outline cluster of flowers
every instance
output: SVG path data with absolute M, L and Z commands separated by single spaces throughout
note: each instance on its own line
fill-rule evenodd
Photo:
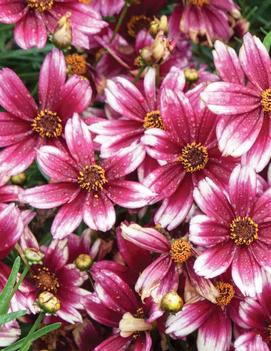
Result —
M 0 71 L 0 187 L 0 291 L 4 287 L 10 273 L 7 257 L 17 250 L 30 271 L 11 300 L 10 311 L 27 310 L 28 314 L 19 322 L 31 324 L 40 310 L 47 312 L 43 322 L 62 321 L 62 329 L 34 343 L 33 349 L 96 351 L 162 351 L 180 349 L 181 345 L 192 347 L 195 339 L 198 351 L 267 351 L 271 349 L 271 194 L 269 165 L 271 158 L 271 63 L 269 55 L 259 38 L 245 32 L 248 26 L 233 0 L 191 0 L 178 2 L 169 17 L 157 18 L 158 11 L 166 5 L 165 1 L 111 0 L 0 0 L 0 23 L 15 23 L 14 40 L 22 49 L 46 46 L 48 36 L 57 47 L 46 55 L 40 71 L 37 103 L 15 72 L 6 67 Z M 214 46 L 213 57 L 216 74 L 209 72 L 192 57 L 191 41 Z M 24 188 L 16 185 L 34 161 L 44 178 L 44 184 Z M 17 320 L 0 327 L 0 347 L 10 345 L 20 337 L 21 331 Z M 33 221 L 47 216 L 53 219 L 50 229 L 52 240 L 48 243 L 37 239 Z M 225 43 L 239 33 L 244 38 L 239 53 Z

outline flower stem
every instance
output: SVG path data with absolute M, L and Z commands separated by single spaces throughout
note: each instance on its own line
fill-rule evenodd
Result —
M 40 312 L 39 316 L 37 318 L 31 328 L 28 334 L 25 339 L 23 344 L 20 349 L 20 351 L 28 351 L 28 350 L 30 346 L 30 342 L 32 334 L 39 328 L 41 322 L 44 317 L 45 313 L 44 312 Z
M 136 83 L 140 78 L 142 74 L 146 67 L 147 66 L 144 66 L 140 67 L 140 68 L 138 72 L 133 81 L 133 83 Z
M 113 41 L 117 34 L 126 15 L 129 7 L 130 5 L 130 1 L 128 0 L 125 1 L 125 6 L 124 6 L 120 15 L 117 22 L 116 26 L 115 26 L 113 34 L 110 40 L 110 44 Z

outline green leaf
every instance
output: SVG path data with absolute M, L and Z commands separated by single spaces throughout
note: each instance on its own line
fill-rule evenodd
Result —
M 264 46 L 266 47 L 267 51 L 269 51 L 271 46 L 271 30 L 265 37 L 263 41 Z
M 10 301 L 13 295 L 12 292 L 14 286 L 19 272 L 21 260 L 19 256 L 15 259 L 12 269 L 12 270 L 7 282 L 0 295 L 0 315 L 3 315 L 7 313 L 9 307 Z
M 24 316 L 27 312 L 26 310 L 19 310 L 21 311 L 12 312 L 7 314 L 1 315 L 0 316 L 0 326 L 5 324 L 17 318 Z
M 40 329 L 34 333 L 32 335 L 29 341 L 31 343 L 36 340 L 53 331 L 61 327 L 61 323 L 53 323 L 55 324 L 51 324 Z M 24 338 L 11 345 L 1 351 L 15 351 L 19 349 L 24 343 L 26 338 Z

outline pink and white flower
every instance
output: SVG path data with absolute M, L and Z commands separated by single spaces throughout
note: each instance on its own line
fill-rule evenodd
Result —
M 203 84 L 185 94 L 168 89 L 163 90 L 161 96 L 161 113 L 165 130 L 154 128 L 147 130 L 141 140 L 145 145 L 149 155 L 164 164 L 149 174 L 143 183 L 148 187 L 158 194 L 156 201 L 163 199 L 162 205 L 155 214 L 154 220 L 164 228 L 166 227 L 170 230 L 176 228 L 186 217 L 193 203 L 193 198 L 192 193 L 194 188 L 200 180 L 207 176 L 218 182 L 223 186 L 227 185 L 229 175 L 236 164 L 237 160 L 230 157 L 223 157 L 219 150 L 215 132 L 215 128 L 217 121 L 217 117 L 209 111 L 199 100 L 199 94 L 204 86 Z
M 115 273 L 106 269 L 96 271 L 96 275 L 92 275 L 95 281 L 95 292 L 88 296 L 86 303 L 86 307 L 87 311 L 92 318 L 102 324 L 116 329 L 114 334 L 105 340 L 94 349 L 94 351 L 118 351 L 122 349 L 129 350 L 150 351 L 152 346 L 152 340 L 150 334 L 153 325 L 147 319 L 148 310 L 146 305 L 142 305 L 134 292 L 126 282 Z
M 224 82 L 217 82 L 209 84 L 201 96 L 211 111 L 222 116 L 217 126 L 217 136 L 219 143 L 219 147 L 224 155 L 231 155 L 236 157 L 244 155 L 245 162 L 253 167 L 259 172 L 266 166 L 271 157 L 271 144 L 270 129 L 271 107 L 271 63 L 269 55 L 265 47 L 258 38 L 248 33 L 244 36 L 244 42 L 239 53 L 239 60 L 234 50 L 219 42 L 215 44 L 214 59 L 216 67 L 220 75 Z
M 184 33 L 190 36 L 193 41 L 197 43 L 203 40 L 208 42 L 207 43 L 211 46 L 214 40 L 218 39 L 228 42 L 233 33 L 233 31 L 229 23 L 229 17 L 231 16 L 239 18 L 240 15 L 238 7 L 233 0 L 189 0 L 187 1 L 181 1 L 185 4 L 180 6 L 182 9 L 182 14 L 180 20 L 180 30 Z M 178 10 L 178 8 L 174 11 Z
M 59 49 L 55 49 L 45 57 L 40 73 L 39 82 L 39 98 L 40 102 L 38 106 L 18 76 L 12 70 L 5 68 L 0 71 L 0 104 L 7 112 L 0 112 L 0 147 L 5 149 L 0 152 L 0 174 L 7 175 L 15 175 L 25 170 L 33 162 L 36 157 L 36 151 L 39 146 L 46 144 L 51 144 L 61 146 L 63 142 L 62 136 L 65 124 L 68 118 L 72 116 L 74 112 L 82 113 L 88 105 L 90 101 L 92 93 L 88 81 L 77 76 L 73 76 L 66 81 L 66 66 L 63 53 Z
M 269 253 L 270 247 L 270 233 L 271 219 L 270 215 L 271 199 L 271 188 L 261 194 L 257 194 L 257 177 L 255 172 L 252 168 L 237 166 L 233 171 L 230 178 L 228 192 L 223 192 L 220 187 L 208 178 L 203 179 L 194 191 L 194 198 L 197 204 L 204 214 L 194 216 L 190 223 L 190 240 L 196 245 L 204 249 L 196 261 L 194 267 L 198 274 L 207 278 L 212 278 L 218 276 L 230 267 L 233 281 L 245 296 L 254 296 L 262 291 L 262 274 L 264 270 L 271 271 L 271 262 Z
M 120 152 L 119 155 L 100 162 L 96 161 L 90 132 L 86 124 L 76 114 L 66 123 L 65 134 L 68 151 L 51 146 L 43 146 L 38 153 L 38 162 L 42 171 L 52 179 L 54 183 L 35 187 L 24 192 L 23 199 L 34 207 L 47 209 L 62 206 L 55 218 L 52 227 L 52 233 L 55 238 L 62 238 L 78 227 L 82 220 L 92 229 L 104 231 L 110 230 L 114 224 L 116 219 L 114 203 L 127 208 L 139 208 L 148 204 L 154 195 L 149 189 L 136 182 L 124 180 L 124 176 L 135 170 L 140 156 L 133 146 L 133 152 Z
M 99 13 L 89 6 L 85 4 L 81 3 L 77 0 L 17 0 L 10 2 L 10 0 L 0 0 L 0 23 L 16 24 L 14 32 L 14 37 L 17 44 L 24 49 L 35 47 L 41 48 L 45 46 L 47 41 L 48 33 L 53 33 L 56 29 L 60 18 L 67 15 L 72 32 L 72 41 L 73 45 L 88 49 L 89 47 L 89 36 L 97 33 L 108 24 L 102 20 Z
M 271 316 L 270 299 L 271 287 L 270 278 L 265 281 L 262 293 L 255 298 L 248 298 L 240 304 L 239 313 L 241 321 L 239 326 L 243 329 L 244 333 L 236 339 L 234 345 L 236 351 L 258 350 L 261 351 L 269 351 L 271 346 L 271 335 L 270 331 L 271 327 Z

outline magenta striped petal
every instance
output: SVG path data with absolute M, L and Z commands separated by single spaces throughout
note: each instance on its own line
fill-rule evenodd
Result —
M 34 207 L 39 208 L 47 209 L 60 206 L 65 203 L 72 201 L 77 195 L 80 190 L 76 184 L 66 183 L 53 183 L 40 186 L 37 186 L 33 188 L 27 189 L 22 196 L 22 200 L 27 203 Z
M 233 242 L 228 242 L 216 245 L 212 248 L 207 249 L 202 253 L 200 255 L 195 261 L 194 268 L 197 274 L 206 278 L 212 278 L 218 276 L 223 273 L 229 268 L 232 263 L 233 259 L 237 257 L 238 254 L 236 254 L 237 249 Z
M 65 82 L 66 76 L 66 67 L 64 55 L 61 51 L 57 49 L 53 49 L 46 57 L 42 65 L 40 73 L 39 82 L 39 96 L 41 108 L 50 110 L 55 113 L 59 102 L 60 94 Z
M 126 225 L 125 223 L 121 223 L 121 233 L 123 237 L 127 240 L 140 247 L 147 250 L 159 253 L 166 253 L 170 251 L 170 246 L 168 241 L 165 236 L 156 230 L 152 228 L 145 228 L 135 223 L 131 223 L 130 225 Z
M 231 223 L 233 216 L 234 218 L 234 213 L 226 196 L 216 184 L 209 178 L 205 178 L 199 182 L 198 187 L 194 189 L 194 198 L 197 204 L 204 213 L 208 216 L 214 219 L 227 226 Z
M 222 351 L 228 350 L 231 344 L 232 332 L 231 322 L 227 315 L 218 307 L 213 311 L 213 313 L 204 324 L 200 327 L 198 332 L 197 343 L 198 351 L 205 351 L 209 350 Z
M 177 160 L 181 152 L 181 147 L 173 141 L 168 133 L 162 130 L 157 128 L 146 130 L 144 135 L 141 140 L 147 148 L 148 154 L 153 158 L 157 160 L 161 160 L 169 162 L 173 162 Z
M 7 0 L 0 0 L 0 22 L 3 23 L 15 23 L 22 18 L 26 11 L 26 4 L 25 4 L 20 0 L 15 0 L 11 3 Z
M 177 92 L 179 91 L 183 91 L 184 88 L 186 83 L 184 74 L 183 70 L 175 66 L 173 66 L 163 80 L 162 83 L 160 90 L 161 92 L 161 89 L 169 89 Z
M 115 203 L 125 208 L 138 208 L 146 206 L 152 199 L 155 195 L 153 192 L 143 185 L 137 182 L 132 181 L 120 180 L 115 180 L 110 182 L 106 189 L 106 193 L 113 203 Z
M 47 37 L 47 33 L 45 24 L 39 15 L 37 15 L 35 11 L 28 11 L 16 24 L 14 32 L 14 38 L 17 45 L 24 49 L 29 49 L 35 47 L 42 48 L 46 45 Z
M 147 103 L 150 111 L 155 110 L 156 110 L 156 72 L 155 68 L 151 67 L 150 66 L 144 78 L 144 90 L 146 98 Z
M 270 351 L 268 344 L 264 341 L 262 337 L 255 332 L 250 332 L 242 335 L 237 338 L 234 344 L 235 350 L 238 351 L 248 351 L 246 350 L 253 351 Z
M 127 350 L 127 348 L 132 341 L 132 338 L 124 338 L 122 337 L 118 334 L 117 334 L 110 337 L 97 346 L 93 351 L 123 351 Z
M 264 192 L 257 200 L 254 207 L 253 212 L 253 218 L 258 224 L 263 223 L 264 225 L 268 225 L 271 220 L 271 188 L 270 188 Z M 268 229 L 268 227 L 265 228 Z
M 63 181 L 72 182 L 76 182 L 79 174 L 79 171 L 75 168 L 74 161 L 67 152 L 53 146 L 42 146 L 38 151 L 37 160 L 43 172 L 47 175 L 54 181 L 62 182 Z
M 17 201 L 18 201 L 19 195 L 20 194 L 22 194 L 23 190 L 21 187 L 13 185 L 7 185 L 3 186 L 0 186 L 0 203 L 6 202 Z
M 145 99 L 138 89 L 129 81 L 126 78 L 118 77 L 113 80 L 107 80 L 107 87 L 105 90 L 106 99 L 108 103 L 112 108 L 123 116 L 127 117 L 133 120 L 141 121 L 143 122 L 145 116 L 148 111 Z
M 263 283 L 262 280 L 262 270 L 259 264 L 254 257 L 246 247 L 238 247 L 235 254 L 232 264 L 232 276 L 233 280 L 242 293 L 243 295 L 252 297 L 256 296 L 256 294 L 261 292 Z
M 249 32 L 244 36 L 243 41 L 244 43 L 240 50 L 240 60 L 242 67 L 250 81 L 254 84 L 261 90 L 270 88 L 271 84 L 271 66 L 269 54 L 260 39 L 255 36 L 252 36 Z
M 174 229 L 184 220 L 192 206 L 193 202 L 192 189 L 192 185 L 190 177 L 185 177 L 183 181 L 179 185 L 176 191 L 169 197 L 163 200 L 162 204 L 156 213 L 154 218 L 156 224 L 160 224 L 163 228 L 167 227 L 169 231 L 170 230 Z
M 21 80 L 13 71 L 7 68 L 5 68 L 0 71 L 0 105 L 9 112 L 14 115 L 24 120 L 31 121 L 33 117 L 37 116 L 37 108 L 36 104 L 34 100 L 31 96 Z
M 112 203 L 102 191 L 96 196 L 92 192 L 87 195 L 86 200 L 83 206 L 83 220 L 91 229 L 105 231 L 103 232 L 110 230 L 114 224 L 116 219 L 116 214 Z
M 83 218 L 83 212 L 82 205 L 85 199 L 85 194 L 81 192 L 77 197 L 70 202 L 65 204 L 61 208 L 58 212 L 54 219 L 51 229 L 52 234 L 55 239 L 61 239 L 65 237 L 74 231 L 80 224 Z
M 203 215 L 198 215 L 191 218 L 189 232 L 189 238 L 195 245 L 205 246 L 209 247 L 223 242 L 228 240 L 228 227 L 221 224 L 215 220 L 211 219 L 207 216 Z
M 145 333 L 140 335 L 136 340 L 134 346 L 133 351 L 151 351 L 152 347 L 152 338 L 149 332 L 145 332 Z
M 12 145 L 25 139 L 30 135 L 32 134 L 32 129 L 29 123 L 15 116 L 5 112 L 1 112 L 0 115 L 0 126 L 1 124 L 0 133 L 0 147 L 4 147 L 7 146 Z
M 4 325 L 0 326 L 0 347 L 5 347 L 14 343 L 19 338 L 21 334 L 21 330 L 19 325 L 16 320 L 11 322 Z M 1 12 L 1 8 L 0 10 Z
M 206 321 L 210 314 L 211 314 L 212 310 L 211 306 L 213 306 L 209 301 L 205 300 L 193 303 L 189 304 L 185 304 L 182 310 L 176 314 L 169 317 L 166 322 L 166 333 L 172 335 L 176 337 L 183 337 L 190 334 L 196 330 Z
M 171 137 L 178 143 L 182 144 L 186 144 L 190 142 L 190 138 L 194 136 L 191 132 L 190 127 L 195 119 L 194 113 L 187 97 L 181 92 L 176 93 L 168 89 L 162 90 L 161 99 L 161 113 L 163 117 L 163 121 L 165 125 L 166 130 L 169 132 Z
M 211 111 L 219 115 L 233 115 L 250 112 L 256 109 L 260 106 L 260 95 L 256 92 L 250 88 L 234 83 L 215 82 L 210 84 L 209 84 L 203 93 L 201 93 L 201 97 Z
M 59 99 L 56 109 L 60 117 L 65 121 L 75 113 L 82 113 L 89 105 L 91 100 L 92 94 L 92 90 L 90 86 L 89 81 L 78 76 L 72 76 L 65 84 L 62 88 Z
M 107 307 L 114 311 L 122 312 L 123 314 L 127 312 L 135 313 L 137 308 L 138 303 L 136 296 L 133 291 L 126 282 L 113 272 L 105 269 L 98 271 L 92 272 L 92 275 L 95 281 L 95 283 L 99 285 L 99 288 L 96 288 L 96 292 L 99 297 Z
M 231 203 L 237 216 L 245 217 L 251 215 L 254 205 L 254 201 L 256 194 L 257 184 L 257 180 L 256 173 L 253 168 L 247 167 L 243 167 L 239 165 L 233 171 L 230 177 L 229 184 L 229 194 Z
M 223 81 L 228 82 L 240 84 L 244 84 L 244 73 L 241 66 L 237 55 L 233 48 L 230 47 L 219 41 L 216 41 L 214 45 L 215 49 L 213 52 L 214 62 L 217 70 L 219 74 Z
M 95 163 L 94 151 L 93 146 L 91 135 L 86 124 L 80 118 L 78 114 L 74 114 L 72 118 L 68 120 L 65 129 L 65 135 L 67 144 L 70 152 L 75 161 L 77 162 L 79 167 L 83 167 L 87 165 L 91 165 Z

